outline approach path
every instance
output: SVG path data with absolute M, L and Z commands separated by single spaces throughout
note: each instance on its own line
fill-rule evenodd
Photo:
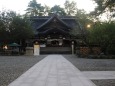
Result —
M 72 63 L 71 63 L 67 60 L 61 55 L 48 55 L 48 56 L 36 64 L 26 72 L 23 74 L 17 79 L 7 86 L 96 86 L 92 81 L 85 77 L 81 71 L 79 69 L 72 65 Z

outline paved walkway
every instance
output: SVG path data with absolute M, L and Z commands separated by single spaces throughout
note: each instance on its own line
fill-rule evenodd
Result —
M 97 80 L 100 79 L 98 80 L 103 79 L 115 79 L 115 71 L 86 71 L 82 72 L 84 75 L 85 76 L 89 79 L 93 80 Z
M 7 86 L 96 86 L 96 85 L 83 75 L 82 72 L 81 72 L 67 60 L 64 57 L 60 55 L 50 55 L 48 56 L 39 62 L 31 68 L 26 72 L 23 74 L 17 79 L 9 85 Z

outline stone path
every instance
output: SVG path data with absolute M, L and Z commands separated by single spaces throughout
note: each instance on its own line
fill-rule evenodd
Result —
M 115 79 L 115 71 L 86 71 L 82 72 L 84 75 L 85 76 L 89 79 L 94 80 L 92 79 L 96 80 L 100 79 L 98 80 L 103 79 Z
M 80 71 L 67 60 L 62 56 L 60 55 L 50 55 L 48 56 L 44 59 L 39 62 L 31 68 L 26 72 L 20 76 L 20 77 L 10 84 L 7 86 L 96 86 L 93 82 L 84 76 L 81 71 Z

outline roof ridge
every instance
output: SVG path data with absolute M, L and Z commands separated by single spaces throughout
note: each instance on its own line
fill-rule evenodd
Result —
M 51 19 L 49 19 L 43 24 L 36 29 L 38 29 L 42 27 L 55 18 L 56 18 L 69 28 L 72 28 L 70 26 L 66 24 L 63 20 L 60 20 L 62 19 L 57 16 L 59 15 L 54 14 L 54 15 L 49 18 Z

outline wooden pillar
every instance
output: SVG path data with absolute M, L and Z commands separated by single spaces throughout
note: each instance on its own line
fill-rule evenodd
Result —
M 72 50 L 72 54 L 74 54 L 74 41 L 72 41 L 72 45 L 71 46 Z

